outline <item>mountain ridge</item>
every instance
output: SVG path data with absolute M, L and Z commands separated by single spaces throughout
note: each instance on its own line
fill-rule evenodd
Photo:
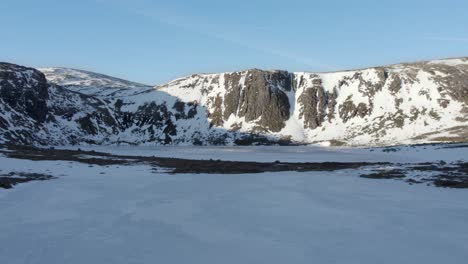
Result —
M 122 77 L 116 77 L 110 74 L 106 73 L 100 73 L 93 70 L 81 69 L 73 67 L 59 66 L 54 66 L 40 67 L 34 68 L 42 72 L 44 72 L 50 69 L 61 69 L 79 71 L 99 75 L 133 83 L 138 84 L 145 86 L 152 87 L 157 87 L 181 79 L 187 78 L 193 75 L 205 75 L 222 74 L 254 70 L 269 71 L 271 72 L 276 71 L 286 71 L 292 73 L 308 73 L 323 74 L 341 72 L 359 71 L 371 68 L 387 67 L 391 67 L 400 65 L 411 64 L 416 64 L 427 63 L 436 61 L 440 61 L 463 60 L 468 61 L 468 56 L 452 56 L 450 57 L 445 57 L 432 59 L 423 59 L 410 62 L 400 62 L 384 64 L 379 64 L 368 66 L 364 66 L 352 68 L 347 68 L 334 70 L 324 71 L 292 71 L 287 69 L 275 68 L 263 68 L 259 67 L 243 68 L 235 70 L 228 71 L 214 72 L 196 72 L 191 74 L 181 75 L 181 77 L 174 78 L 160 84 L 149 84 L 135 81 L 131 81 L 126 79 Z M 8 62 L 0 62 L 1 63 L 10 63 Z
M 315 143 L 358 146 L 467 141 L 468 135 L 468 58 L 461 57 L 411 63 L 402 63 L 385 66 L 326 73 L 300 72 L 252 69 L 234 72 L 189 75 L 158 86 L 149 86 L 93 72 L 63 68 L 44 68 L 42 73 L 31 68 L 37 78 L 45 74 L 41 85 L 48 87 L 48 96 L 40 99 L 47 101 L 47 119 L 35 125 L 39 132 L 36 139 L 30 133 L 26 133 L 26 142 L 52 145 L 69 144 L 224 144 Z M 21 73 L 24 69 L 0 63 L 0 99 L 4 103 L 13 87 L 18 91 L 24 89 L 17 75 L 7 75 L 8 69 Z M 4 113 L 14 112 L 10 104 L 4 104 L 1 109 L 3 114 L 0 118 L 0 138 L 5 142 L 13 140 L 8 128 L 15 122 L 6 120 Z M 23 112 L 16 119 L 30 120 L 31 112 Z M 66 98 L 81 98 L 80 102 L 74 104 Z M 68 112 L 59 107 L 68 100 Z

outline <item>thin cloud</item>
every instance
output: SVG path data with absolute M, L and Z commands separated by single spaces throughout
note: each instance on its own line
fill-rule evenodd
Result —
M 318 68 L 321 70 L 331 71 L 337 68 L 317 61 L 316 61 L 292 52 L 273 48 L 262 45 L 256 44 L 246 39 L 235 36 L 237 34 L 228 34 L 236 31 L 228 28 L 229 26 L 211 22 L 210 21 L 206 22 L 194 17 L 183 16 L 175 13 L 171 10 L 161 8 L 157 10 L 153 8 L 143 7 L 137 7 L 133 1 L 132 5 L 125 1 L 115 2 L 117 1 L 96 0 L 97 2 L 124 8 L 126 10 L 136 14 L 169 26 L 174 27 L 200 35 L 214 39 L 231 43 L 243 48 L 253 50 L 299 63 L 312 68 Z

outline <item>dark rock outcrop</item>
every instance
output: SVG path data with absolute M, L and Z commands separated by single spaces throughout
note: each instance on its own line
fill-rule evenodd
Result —
M 361 102 L 357 105 L 355 105 L 355 104 L 352 100 L 348 99 L 344 103 L 340 105 L 339 110 L 339 115 L 340 117 L 343 121 L 345 123 L 349 120 L 357 116 L 361 117 L 362 118 L 366 116 L 368 114 L 369 110 L 366 104 Z
M 320 126 L 324 121 L 326 116 L 327 106 L 329 104 L 327 92 L 323 88 L 321 79 L 314 79 L 312 82 L 313 86 L 306 88 L 299 98 L 298 103 L 302 106 L 299 117 L 304 119 L 304 128 L 314 129 Z
M 228 89 L 224 99 L 225 105 L 224 119 L 228 119 L 231 114 L 241 117 L 245 117 L 245 121 L 249 122 L 259 119 L 257 123 L 265 131 L 279 132 L 284 126 L 285 122 L 289 117 L 290 111 L 290 106 L 288 97 L 284 91 L 291 91 L 292 87 L 292 81 L 291 76 L 288 72 L 280 71 L 263 71 L 255 69 L 247 72 L 245 78 L 241 83 L 241 73 L 225 74 L 225 85 Z
M 34 69 L 7 63 L 0 63 L 0 97 L 3 101 L 6 104 L 17 112 L 25 112 L 30 117 L 38 122 L 45 122 L 48 111 L 47 105 L 48 93 L 48 85 L 44 74 Z

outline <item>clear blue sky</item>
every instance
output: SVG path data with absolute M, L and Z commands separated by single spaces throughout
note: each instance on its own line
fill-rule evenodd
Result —
M 185 1 L 113 0 L 0 0 L 0 60 L 37 67 L 52 66 L 63 66 L 91 70 L 149 84 L 159 84 L 191 73 L 229 71 L 255 67 L 269 69 L 284 69 L 294 71 L 327 71 L 378 65 L 407 61 L 458 56 L 468 56 L 468 1 L 416 0 L 367 1 L 361 0 L 346 1 L 330 0 L 325 1 L 287 0 L 238 0 L 232 1 L 210 0 Z

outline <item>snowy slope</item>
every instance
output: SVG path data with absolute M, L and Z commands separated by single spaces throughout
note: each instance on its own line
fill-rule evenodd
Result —
M 66 86 L 68 89 L 90 95 L 108 96 L 112 96 L 117 93 L 122 94 L 131 94 L 138 91 L 140 92 L 151 88 L 151 86 L 128 81 L 121 79 L 97 73 L 81 70 L 66 68 L 54 67 L 56 68 L 39 68 L 39 70 L 44 73 L 49 82 L 62 86 Z
M 277 71 L 268 71 L 255 69 L 217 74 L 196 74 L 155 87 L 135 83 L 104 75 L 85 71 L 61 68 L 43 68 L 48 84 L 41 83 L 42 90 L 46 85 L 50 96 L 43 96 L 43 100 L 47 101 L 47 109 L 42 108 L 44 119 L 54 109 L 53 117 L 40 121 L 41 125 L 27 125 L 32 117 L 28 110 L 14 118 L 8 117 L 19 111 L 17 102 L 3 105 L 0 123 L 6 134 L 15 122 L 5 123 L 4 120 L 25 120 L 14 126 L 25 133 L 35 127 L 35 132 L 25 136 L 37 135 L 51 144 L 77 143 L 112 144 L 117 143 L 140 144 L 244 144 L 280 142 L 285 143 L 319 143 L 323 145 L 386 145 L 431 142 L 463 142 L 468 140 L 468 58 L 456 58 L 424 62 L 410 63 L 331 73 L 317 73 Z M 0 79 L 1 89 L 10 91 L 11 82 L 15 82 L 15 90 L 22 86 L 20 79 L 29 78 L 21 71 L 16 75 L 4 73 Z M 66 112 L 62 106 L 65 99 L 78 96 L 82 99 L 68 100 Z M 34 72 L 34 76 L 40 76 L 39 72 Z M 94 109 L 101 109 L 98 115 Z
M 356 145 L 380 145 L 435 141 L 465 141 L 468 137 L 468 58 L 459 58 L 409 64 L 404 64 L 335 73 L 291 73 L 283 77 L 287 84 L 273 80 L 270 84 L 270 90 L 277 90 L 288 99 L 290 115 L 283 119 L 285 125 L 278 131 L 267 131 L 267 133 L 281 137 L 289 137 L 298 142 L 313 142 L 328 141 Z M 162 90 L 185 101 L 196 101 L 207 107 L 211 117 L 223 116 L 221 121 L 215 120 L 217 125 L 228 130 L 234 127 L 240 131 L 251 132 L 260 127 L 265 128 L 260 121 L 268 112 L 264 113 L 257 119 L 248 119 L 242 113 L 243 108 L 258 108 L 259 101 L 237 105 L 236 111 L 227 112 L 225 108 L 228 104 L 226 95 L 236 86 L 240 87 L 240 94 L 244 93 L 255 71 L 244 71 L 238 73 L 195 75 L 174 81 L 159 88 Z M 240 74 L 235 85 L 231 84 L 233 74 Z

